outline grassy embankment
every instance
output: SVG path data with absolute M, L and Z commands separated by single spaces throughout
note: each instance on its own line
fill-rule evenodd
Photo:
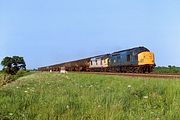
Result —
M 7 74 L 2 71 L 0 71 L 0 87 L 3 85 L 7 85 L 5 84 L 10 83 L 16 80 L 21 77 L 29 75 L 33 73 L 34 73 L 34 72 L 19 70 L 21 71 L 18 71 L 15 75 L 11 75 Z
M 19 78 L 18 80 L 0 88 L 0 119 L 34 120 L 33 119 L 39 120 L 43 120 L 47 119 L 52 120 L 56 119 L 70 120 L 68 119 L 75 120 L 77 119 L 82 120 L 88 120 L 86 119 L 95 120 L 147 120 L 178 120 L 180 117 L 179 110 L 180 112 L 180 81 L 177 79 L 166 79 L 144 78 L 135 78 L 115 76 L 109 76 L 86 74 L 71 74 L 45 73 L 36 73 L 31 75 Z

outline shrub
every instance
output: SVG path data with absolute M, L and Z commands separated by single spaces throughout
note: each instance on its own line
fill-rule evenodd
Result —
M 0 85 L 0 86 L 4 85 L 13 81 L 14 81 L 19 78 L 30 74 L 33 72 L 22 70 L 21 70 L 19 71 L 14 75 L 11 75 L 6 73 L 2 73 L 0 77 L 0 82 L 1 80 Z

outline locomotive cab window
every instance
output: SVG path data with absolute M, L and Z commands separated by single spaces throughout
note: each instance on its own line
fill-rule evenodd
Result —
M 127 55 L 127 62 L 130 62 L 131 56 L 129 55 Z

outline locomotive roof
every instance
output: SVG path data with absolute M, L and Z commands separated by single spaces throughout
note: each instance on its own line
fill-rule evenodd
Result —
M 129 49 L 119 51 L 111 53 L 114 54 L 119 54 L 117 53 L 128 51 L 141 50 L 143 49 L 145 51 L 149 51 L 146 47 L 142 46 L 138 47 L 136 47 Z
M 92 57 L 91 58 L 91 59 L 96 58 L 104 58 L 109 56 L 111 54 L 103 54 L 105 55 L 100 55 Z

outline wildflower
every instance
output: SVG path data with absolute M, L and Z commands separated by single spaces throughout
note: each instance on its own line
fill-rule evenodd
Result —
M 98 108 L 102 107 L 100 106 L 102 105 L 98 105 Z
M 24 91 L 26 93 L 29 91 Z
M 9 113 L 10 116 L 14 115 L 12 114 L 14 113 Z
M 142 97 L 145 99 L 146 99 L 149 97 L 147 96 Z
M 31 89 L 32 92 L 34 92 L 34 89 Z
M 89 86 L 90 88 L 94 86 L 92 85 Z
M 81 85 L 80 87 L 82 88 L 84 86 Z
M 29 90 L 31 88 L 26 88 Z
M 18 89 L 20 87 L 15 87 Z
M 126 86 L 129 88 L 131 88 L 131 85 Z
M 67 105 L 66 108 L 69 109 L 69 105 Z

